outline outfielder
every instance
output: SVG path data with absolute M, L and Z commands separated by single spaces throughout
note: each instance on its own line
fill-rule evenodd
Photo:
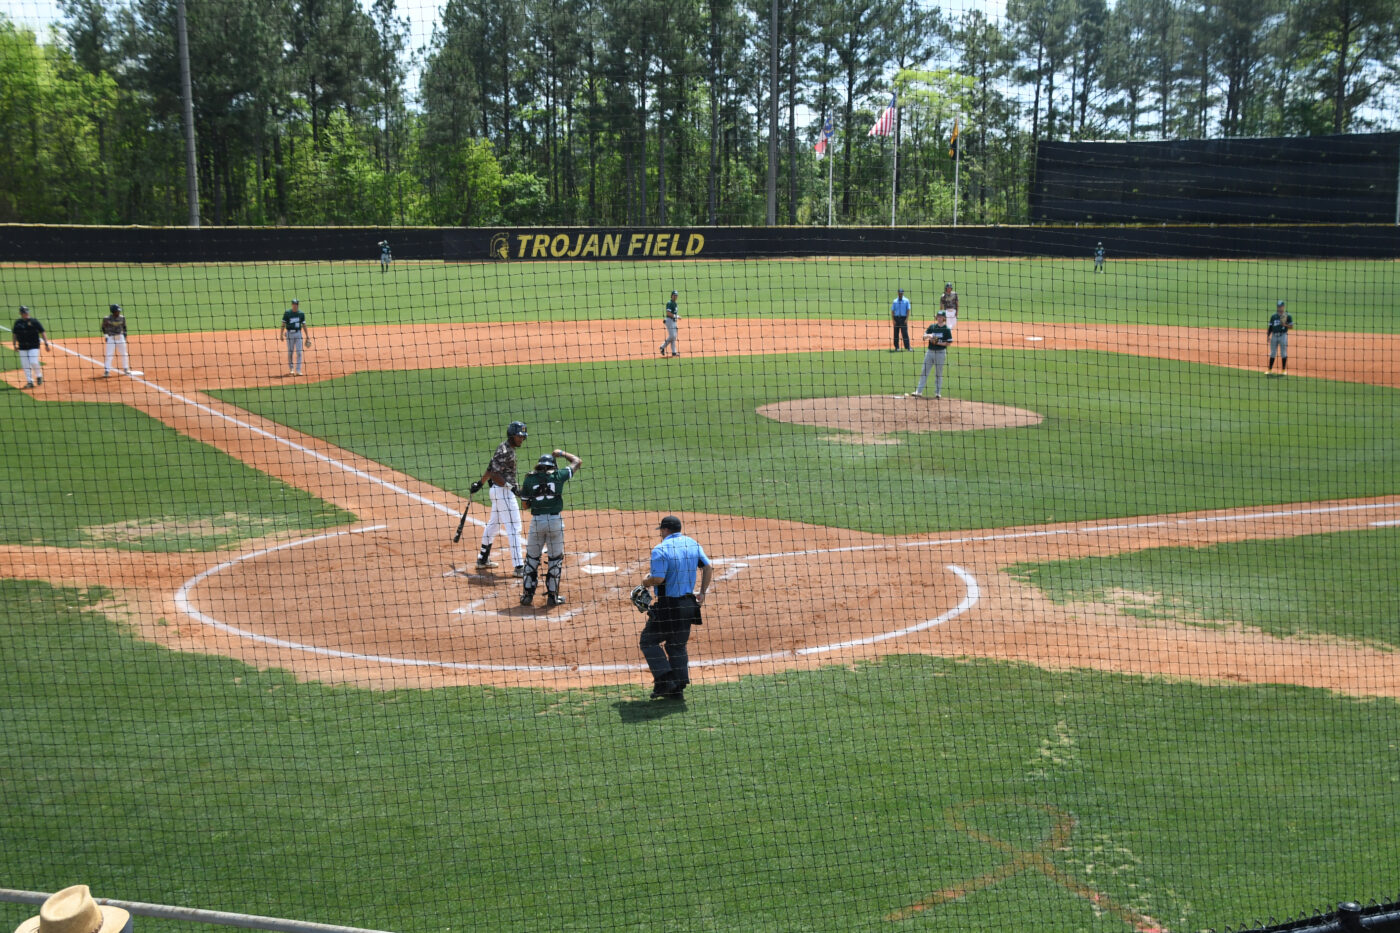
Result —
M 303 361 L 303 346 L 309 346 L 310 341 L 305 312 L 300 311 L 298 298 L 291 301 L 291 308 L 284 312 L 281 325 L 281 330 L 286 342 L 288 363 L 288 376 L 301 375 Z
M 1094 261 L 1094 273 L 1096 274 L 1104 271 L 1105 249 L 1101 241 L 1096 244 L 1093 255 Z
M 678 292 L 673 290 L 665 307 L 664 322 L 667 333 L 667 339 L 660 347 L 660 353 L 663 358 L 666 354 L 667 345 L 671 347 L 673 357 L 679 356 L 678 347 Z
M 524 443 L 528 435 L 526 425 L 519 421 L 513 421 L 508 425 L 506 439 L 496 449 L 483 475 L 469 487 L 472 495 L 488 484 L 492 511 L 484 530 L 476 568 L 480 571 L 496 568 L 498 564 L 490 559 L 494 538 L 499 530 L 504 529 L 507 537 L 515 576 L 524 576 L 519 505 L 515 495 L 516 477 L 516 449 Z
M 130 373 L 129 356 L 127 346 L 127 323 L 120 305 L 113 304 L 109 306 L 109 315 L 101 320 L 100 329 L 105 341 L 103 378 L 110 376 L 114 354 L 119 348 L 121 356 L 123 373 Z
M 1285 303 L 1282 299 L 1276 303 L 1276 311 L 1270 318 L 1268 324 L 1268 366 L 1266 372 L 1272 372 L 1276 355 L 1281 355 L 1280 376 L 1286 372 L 1288 355 L 1288 331 L 1293 327 L 1294 321 L 1285 309 Z
M 19 316 L 12 328 L 13 345 L 19 355 L 26 382 L 25 388 L 33 388 L 44 383 L 40 359 L 40 345 L 51 349 L 44 327 L 37 319 L 32 317 L 28 306 L 19 306 Z
M 387 240 L 380 240 L 378 244 L 380 251 L 381 273 L 386 273 L 392 261 L 392 257 L 390 245 Z
M 552 607 L 565 603 L 560 591 L 564 554 L 564 522 L 562 516 L 562 488 L 581 468 L 581 458 L 558 448 L 552 454 L 541 455 L 534 469 L 521 484 L 519 496 L 528 505 L 532 516 L 525 556 L 520 604 L 525 607 L 532 604 L 538 581 L 538 569 L 542 555 L 547 547 L 549 560 L 546 582 L 546 607 Z M 556 459 L 561 457 L 569 461 L 569 467 L 558 468 Z

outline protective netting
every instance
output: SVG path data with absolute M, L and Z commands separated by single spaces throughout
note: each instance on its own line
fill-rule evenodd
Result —
M 0 278 L 0 302 L 28 305 L 50 339 L 34 389 L 11 353 L 4 405 L 0 747 L 6 758 L 0 877 L 13 888 L 48 891 L 79 881 L 110 897 L 392 929 L 851 929 L 934 922 L 945 928 L 1192 929 L 1386 894 L 1400 864 L 1395 796 L 1400 545 L 1393 261 L 1337 260 L 1074 259 L 911 256 L 456 262 L 377 254 L 378 233 L 363 233 L 363 260 L 193 263 L 9 263 Z M 658 680 L 639 646 L 647 620 L 628 599 L 669 537 L 668 514 L 702 547 L 711 569 L 682 698 L 650 698 Z M 945 291 L 958 297 L 948 349 L 924 349 Z M 559 519 L 531 476 L 541 454 L 556 456 Z M 530 606 L 520 605 L 532 522 L 544 547 Z M 1268 324 L 1280 300 L 1295 328 L 1271 365 Z M 514 478 L 492 458 L 520 421 Z M 891 315 L 901 288 L 910 304 L 908 351 Z M 504 524 L 478 567 L 493 502 Z M 114 338 L 110 305 L 120 305 L 128 357 Z M 512 481 L 529 502 L 472 484 Z

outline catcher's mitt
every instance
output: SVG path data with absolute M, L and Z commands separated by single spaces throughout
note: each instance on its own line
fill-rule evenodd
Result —
M 650 610 L 653 599 L 652 594 L 646 586 L 639 585 L 634 587 L 630 594 L 630 600 L 635 607 L 641 612 L 645 613 Z

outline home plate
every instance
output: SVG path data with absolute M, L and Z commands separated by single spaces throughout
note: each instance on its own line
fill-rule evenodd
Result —
M 615 566 L 608 566 L 587 564 L 581 567 L 582 571 L 589 574 L 599 574 L 614 573 L 620 569 Z

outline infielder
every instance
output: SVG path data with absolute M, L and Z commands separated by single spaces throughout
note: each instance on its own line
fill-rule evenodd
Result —
M 25 388 L 33 388 L 44 383 L 40 359 L 40 345 L 51 350 L 44 327 L 37 319 L 31 316 L 30 309 L 26 306 L 19 306 L 19 316 L 12 328 L 13 345 L 19 355 L 26 382 Z
M 532 516 L 525 557 L 520 604 L 525 607 L 532 604 L 538 581 L 538 569 L 542 555 L 547 547 L 549 560 L 546 582 L 546 607 L 553 607 L 565 603 L 560 591 L 564 554 L 564 522 L 562 516 L 562 488 L 581 468 L 581 458 L 557 448 L 552 454 L 541 455 L 534 469 L 524 480 L 519 490 L 519 497 L 528 505 Z M 556 457 L 569 460 L 569 467 L 558 468 Z
M 657 525 L 663 539 L 651 552 L 648 576 L 642 580 L 642 586 L 656 586 L 656 598 L 648 612 L 648 620 L 639 638 L 639 647 L 654 678 L 652 698 L 680 700 L 689 681 L 687 646 L 692 626 L 702 624 L 701 609 L 713 576 L 713 565 L 700 544 L 688 536 L 681 534 L 682 524 L 675 515 L 667 515 Z M 700 590 L 695 592 L 697 568 L 700 572 Z
M 378 244 L 380 251 L 381 272 L 386 273 L 392 261 L 392 257 L 390 245 L 387 240 L 380 240 Z
M 940 298 L 940 310 L 946 314 L 948 328 L 956 328 L 959 306 L 959 298 L 951 282 L 947 282 Z
M 305 312 L 300 311 L 298 299 L 291 300 L 291 308 L 284 312 L 280 329 L 286 341 L 288 364 L 288 376 L 301 375 L 303 363 L 303 346 L 309 346 L 310 341 Z
M 667 339 L 660 347 L 661 356 L 666 356 L 667 345 L 671 347 L 673 357 L 679 356 L 678 347 L 678 292 L 673 290 L 665 307 L 664 322 L 667 333 Z
M 101 320 L 100 329 L 104 339 L 104 378 L 110 376 L 114 354 L 119 348 L 122 361 L 122 373 L 130 374 L 129 356 L 127 346 L 127 323 L 120 305 L 112 304 L 109 307 L 109 315 Z
M 524 576 L 519 505 L 515 494 L 516 480 L 516 449 L 524 443 L 528 435 L 526 425 L 518 420 L 508 424 L 506 439 L 496 449 L 483 475 L 469 487 L 472 495 L 488 484 L 492 511 L 484 530 L 476 567 L 480 571 L 496 568 L 498 564 L 490 559 L 494 538 L 499 530 L 505 530 L 516 576 Z
M 923 335 L 927 341 L 927 347 L 917 388 L 911 395 L 917 398 L 923 398 L 931 368 L 935 373 L 935 399 L 940 399 L 947 348 L 953 340 L 953 331 L 947 323 L 947 313 L 941 310 L 936 317 L 936 322 L 928 327 Z
M 1288 351 L 1288 331 L 1293 327 L 1294 321 L 1285 309 L 1285 301 L 1279 300 L 1276 305 L 1276 311 L 1270 318 L 1268 324 L 1268 366 L 1266 372 L 1272 372 L 1276 355 L 1281 355 L 1280 375 L 1284 375 L 1287 367 Z

